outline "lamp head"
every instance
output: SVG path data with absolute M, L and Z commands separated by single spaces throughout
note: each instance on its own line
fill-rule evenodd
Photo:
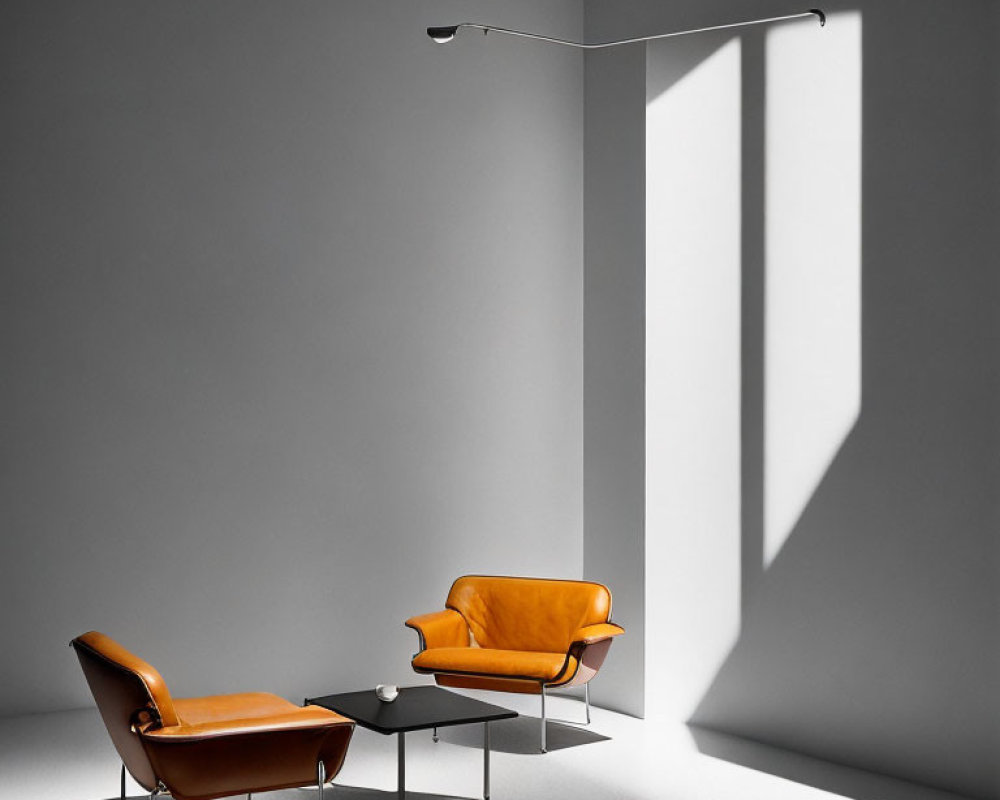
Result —
M 454 38 L 457 32 L 458 26 L 431 27 L 427 28 L 428 35 L 437 43 L 441 44 L 449 42 Z

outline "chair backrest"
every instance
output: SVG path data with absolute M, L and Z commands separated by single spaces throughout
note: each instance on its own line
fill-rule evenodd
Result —
M 611 592 L 602 584 L 583 581 L 491 576 L 463 576 L 455 581 L 449 593 L 447 606 L 461 613 L 468 624 L 476 645 L 488 648 L 566 653 L 574 634 L 579 627 L 609 621 L 611 612 Z
M 147 721 L 140 714 L 149 719 L 159 718 L 163 726 L 172 726 L 178 723 L 172 699 L 162 678 L 156 669 L 108 637 L 96 631 L 91 631 L 74 639 L 71 643 L 75 650 L 90 688 L 109 734 L 123 762 L 133 777 L 149 791 L 158 784 L 154 771 L 132 726 Z

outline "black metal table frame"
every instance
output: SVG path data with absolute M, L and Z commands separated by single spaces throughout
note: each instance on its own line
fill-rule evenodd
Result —
M 405 739 L 406 731 L 398 731 L 397 736 L 397 792 L 398 800 L 405 800 Z M 490 737 L 489 720 L 483 723 L 483 796 L 484 800 L 490 800 Z M 436 740 L 436 728 L 445 726 L 435 726 L 435 742 Z M 471 724 L 469 723 L 454 723 L 457 724 Z
M 447 721 L 435 720 L 425 724 L 417 723 L 398 730 L 382 729 L 372 723 L 362 719 L 355 719 L 342 711 L 323 702 L 329 698 L 338 697 L 335 695 L 325 697 L 306 698 L 304 703 L 321 705 L 351 718 L 359 725 L 367 729 L 386 735 L 397 734 L 397 800 L 405 800 L 406 792 L 406 757 L 405 736 L 407 732 L 433 729 L 434 742 L 438 741 L 437 728 L 468 724 L 475 724 L 478 720 L 465 720 Z M 515 712 L 495 706 L 494 707 L 507 713 L 500 715 L 494 714 L 491 719 L 482 720 L 483 728 L 483 800 L 490 800 L 490 721 L 497 719 L 512 718 L 519 715 Z M 426 687 L 444 691 L 436 687 Z

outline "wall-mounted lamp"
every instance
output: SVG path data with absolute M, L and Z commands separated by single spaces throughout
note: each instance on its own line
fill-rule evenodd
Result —
M 452 41 L 461 27 L 481 30 L 486 34 L 492 31 L 505 34 L 529 38 L 584 49 L 598 49 L 640 42 L 761 24 L 811 17 L 817 17 L 821 26 L 825 25 L 826 14 L 821 9 L 810 9 L 809 11 L 787 15 L 706 27 L 696 29 L 596 43 L 577 42 L 520 31 L 474 23 L 462 23 L 457 25 L 432 27 L 427 28 L 428 35 L 436 42 L 440 44 Z

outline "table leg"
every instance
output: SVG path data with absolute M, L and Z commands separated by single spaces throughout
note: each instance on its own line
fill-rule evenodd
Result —
M 398 769 L 397 792 L 398 800 L 405 800 L 405 732 L 398 732 Z
M 490 796 L 490 732 L 489 723 L 487 720 L 484 724 L 484 742 L 483 746 L 484 752 L 484 779 L 483 796 L 484 800 L 489 800 Z

